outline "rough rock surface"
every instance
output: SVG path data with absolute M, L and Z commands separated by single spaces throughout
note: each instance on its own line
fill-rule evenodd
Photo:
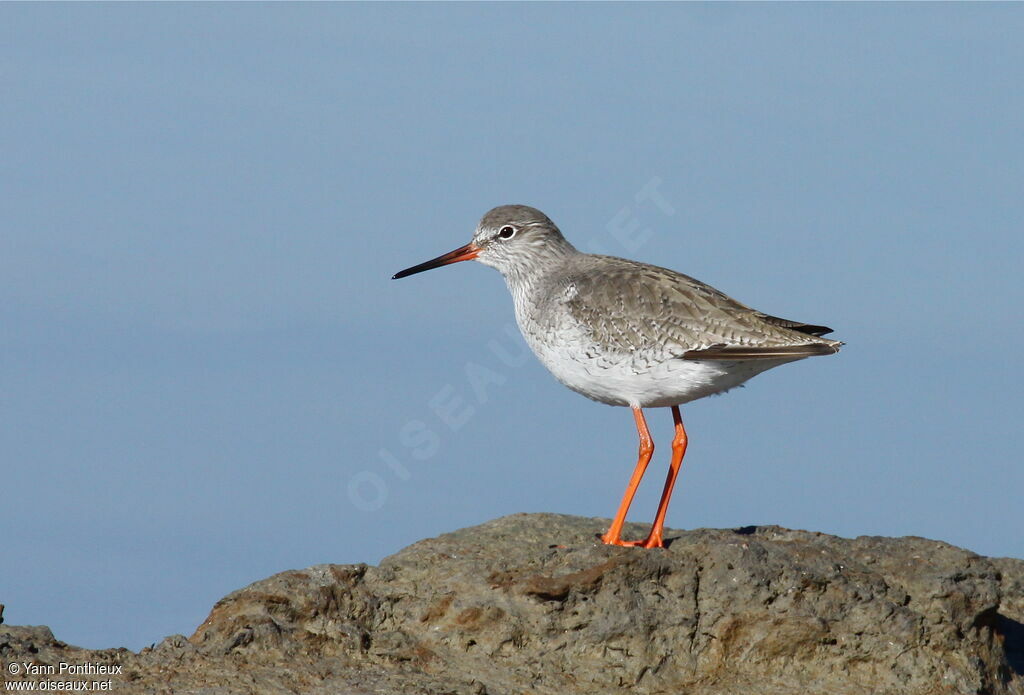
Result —
M 191 637 L 174 636 L 138 654 L 123 650 L 86 651 L 57 642 L 47 628 L 0 627 L 0 663 L 90 662 L 121 665 L 124 673 L 112 676 L 114 693 L 492 693 L 688 693 L 712 695 L 741 692 L 857 694 L 1024 693 L 1024 560 L 985 558 L 944 543 L 918 538 L 863 537 L 848 539 L 769 526 L 729 530 L 671 531 L 668 549 L 650 551 L 602 546 L 595 537 L 608 521 L 536 513 L 510 516 L 417 543 L 373 566 L 324 565 L 278 574 L 224 597 Z M 5 679 L 43 680 L 41 676 L 13 676 L 5 670 Z

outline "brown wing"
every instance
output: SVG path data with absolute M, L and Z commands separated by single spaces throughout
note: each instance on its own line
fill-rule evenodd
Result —
M 695 360 L 744 360 L 801 358 L 810 356 L 834 354 L 839 351 L 839 346 L 822 343 L 815 343 L 806 345 L 771 347 L 750 347 L 718 345 L 703 349 L 687 351 L 683 356 L 684 359 Z
M 691 359 L 785 359 L 836 352 L 841 343 L 816 337 L 828 328 L 773 317 L 745 306 L 716 289 L 693 278 L 663 268 L 612 257 L 587 256 L 567 279 L 566 307 L 577 322 L 603 350 L 627 354 L 642 350 L 668 357 Z

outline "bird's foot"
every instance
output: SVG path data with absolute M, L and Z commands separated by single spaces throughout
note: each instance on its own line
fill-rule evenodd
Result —
M 628 541 L 620 538 L 610 538 L 606 535 L 601 537 L 602 543 L 624 547 L 660 548 L 664 548 L 664 542 L 660 534 L 652 534 L 643 540 Z

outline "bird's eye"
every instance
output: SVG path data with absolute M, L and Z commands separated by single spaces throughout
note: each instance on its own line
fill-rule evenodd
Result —
M 517 231 L 513 226 L 507 225 L 502 227 L 499 231 L 498 235 L 503 239 L 509 239 L 513 237 Z

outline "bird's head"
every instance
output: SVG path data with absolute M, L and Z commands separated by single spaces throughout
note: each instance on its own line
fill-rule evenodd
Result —
M 466 260 L 475 260 L 497 269 L 507 276 L 527 272 L 534 267 L 562 257 L 574 249 L 564 238 L 555 224 L 542 212 L 534 208 L 522 205 L 503 205 L 490 210 L 479 222 L 470 243 L 441 256 L 401 271 L 392 277 L 397 279 L 445 265 Z

